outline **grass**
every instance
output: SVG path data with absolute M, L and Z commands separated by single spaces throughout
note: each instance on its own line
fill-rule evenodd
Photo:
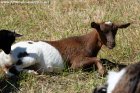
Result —
M 137 0 L 68 0 L 45 0 L 46 4 L 40 3 L 31 3 L 29 4 L 25 3 L 19 4 L 21 3 L 15 4 L 17 3 L 6 4 L 0 3 L 0 29 L 5 29 L 14 30 L 19 33 L 23 34 L 24 36 L 16 41 L 17 42 L 23 40 L 56 40 L 76 35 L 80 35 L 85 34 L 91 31 L 90 24 L 93 21 L 99 22 L 102 21 L 107 21 L 109 20 L 120 23 L 128 22 L 132 22 L 132 24 L 129 28 L 120 30 L 118 31 L 116 39 L 117 45 L 113 50 L 110 50 L 105 47 L 103 47 L 98 56 L 100 58 L 105 58 L 114 62 L 127 64 L 131 64 L 140 60 L 140 30 L 139 32 L 140 26 L 140 12 L 139 14 L 140 5 L 139 7 L 140 2 Z M 12 92 L 23 93 L 90 93 L 95 86 L 100 85 L 104 83 L 106 79 L 105 77 L 100 77 L 96 71 L 86 72 L 81 71 L 73 72 L 66 71 L 58 75 L 57 74 L 35 75 L 31 75 L 24 73 L 21 74 L 19 78 L 11 80 L 6 80 L 2 78 L 0 80 L 3 84 L 1 90 L 2 93 Z M 43 0 L 39 0 L 37 1 L 44 2 Z M 30 0 L 24 0 L 25 2 Z

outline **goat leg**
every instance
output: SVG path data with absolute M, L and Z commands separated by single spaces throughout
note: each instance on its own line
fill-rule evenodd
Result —
M 105 69 L 100 61 L 101 60 L 96 57 L 91 57 L 93 58 L 89 57 L 79 57 L 81 58 L 77 57 L 75 58 L 70 62 L 72 63 L 71 68 L 74 69 L 82 68 L 88 65 L 92 65 L 95 64 L 97 66 L 99 74 L 104 75 L 106 71 L 105 70 Z

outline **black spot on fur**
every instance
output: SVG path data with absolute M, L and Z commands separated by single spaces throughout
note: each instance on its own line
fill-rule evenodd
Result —
M 20 58 L 30 55 L 26 52 L 20 52 L 17 57 Z
M 20 60 L 18 60 L 16 64 L 17 65 L 21 65 L 23 62 Z
M 33 44 L 33 42 L 28 42 L 29 44 Z

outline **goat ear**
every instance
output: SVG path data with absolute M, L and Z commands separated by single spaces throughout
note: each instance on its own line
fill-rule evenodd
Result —
M 126 28 L 132 23 L 127 23 L 125 24 L 117 25 L 118 28 Z
M 18 34 L 14 31 L 14 36 L 16 37 L 20 37 L 24 35 Z
M 100 25 L 98 23 L 92 22 L 91 25 L 92 28 L 96 28 L 96 29 L 100 28 Z
M 15 37 L 20 37 L 24 35 L 18 34 L 16 32 Z

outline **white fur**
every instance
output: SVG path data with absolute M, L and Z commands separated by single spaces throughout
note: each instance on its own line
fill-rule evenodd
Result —
M 3 50 L 1 53 L 0 51 L 0 65 L 6 74 L 6 75 L 10 77 L 14 75 L 14 74 L 11 73 L 7 70 L 9 69 L 5 67 L 8 66 L 12 66 L 13 62 L 14 63 L 10 54 L 5 54 Z
M 3 69 L 5 66 L 5 65 L 9 65 L 9 66 L 13 64 L 12 58 L 10 54 L 6 54 L 2 51 L 1 53 L 0 51 L 0 65 Z
M 123 69 L 122 70 L 118 72 L 114 72 L 114 71 L 109 72 L 108 79 L 107 84 L 108 82 L 107 93 L 112 93 L 112 92 L 119 81 L 124 74 L 125 74 L 126 70 L 125 68 Z
M 57 72 L 62 70 L 63 69 L 64 69 L 63 59 L 62 59 L 61 55 L 57 49 L 49 44 L 45 42 L 39 41 L 40 42 L 26 41 L 22 41 L 24 42 L 19 42 L 15 44 L 11 47 L 11 54 L 7 55 L 3 52 L 0 53 L 0 64 L 2 67 L 6 64 L 7 64 L 11 65 L 16 63 L 19 60 L 18 55 L 18 54 L 22 52 L 26 52 L 30 55 L 20 58 L 20 60 L 24 63 L 21 65 L 16 65 L 16 67 L 18 71 L 23 70 L 23 68 L 28 67 L 35 64 L 39 64 L 39 69 L 45 72 Z M 30 44 L 27 42 L 32 42 L 32 44 Z
M 104 23 L 110 25 L 113 23 L 110 21 L 106 22 Z

